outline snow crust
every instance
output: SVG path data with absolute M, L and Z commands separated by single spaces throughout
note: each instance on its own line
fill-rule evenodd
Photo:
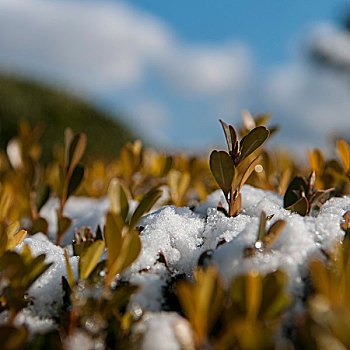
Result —
M 308 259 L 315 256 L 321 256 L 320 249 L 331 249 L 335 242 L 343 237 L 343 232 L 340 228 L 341 217 L 350 207 L 350 197 L 334 198 L 326 202 L 318 213 L 308 217 L 303 217 L 283 209 L 282 197 L 274 193 L 254 188 L 247 185 L 242 188 L 242 212 L 237 218 L 229 218 L 215 208 L 224 199 L 221 191 L 217 191 L 208 196 L 207 200 L 193 211 L 187 208 L 164 207 L 144 217 L 141 223 L 144 228 L 140 235 L 142 242 L 142 251 L 136 262 L 120 277 L 140 286 L 140 290 L 131 300 L 132 305 L 139 305 L 145 312 L 143 328 L 145 332 L 142 349 L 180 349 L 172 324 L 180 316 L 164 311 L 163 291 L 171 277 L 181 274 L 191 277 L 191 271 L 196 267 L 200 254 L 209 249 L 213 249 L 212 262 L 216 264 L 226 280 L 230 281 L 236 276 L 252 269 L 266 273 L 280 268 L 289 275 L 289 291 L 296 298 L 301 297 Z M 54 237 L 57 200 L 51 199 L 41 213 L 48 219 L 50 227 L 49 238 L 41 234 L 26 238 L 16 250 L 21 250 L 24 244 L 28 244 L 33 254 L 46 254 L 46 261 L 54 264 L 34 284 L 28 292 L 34 303 L 20 315 L 19 321 L 27 323 L 33 332 L 37 331 L 38 319 L 48 327 L 53 325 L 52 319 L 62 302 L 61 276 L 66 276 L 66 268 L 63 249 L 51 243 L 49 239 Z M 74 227 L 69 231 L 64 239 L 64 244 L 70 244 L 75 227 L 88 226 L 95 230 L 98 224 L 104 223 L 104 214 L 108 209 L 108 199 L 71 198 L 67 204 L 65 214 L 73 219 Z M 258 253 L 250 258 L 245 258 L 243 254 L 244 249 L 253 245 L 257 236 L 259 217 L 262 210 L 268 215 L 274 215 L 268 226 L 280 219 L 286 220 L 286 226 L 270 250 L 262 253 Z M 78 257 L 69 257 L 74 273 L 77 274 Z M 159 261 L 159 253 L 163 254 L 169 266 Z M 224 238 L 226 243 L 216 248 L 219 241 Z

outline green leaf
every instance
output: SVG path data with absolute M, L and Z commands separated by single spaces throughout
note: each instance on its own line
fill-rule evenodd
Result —
M 0 272 L 3 273 L 3 271 L 11 267 L 12 271 L 10 272 L 16 274 L 17 271 L 16 266 L 19 266 L 19 270 L 23 269 L 24 264 L 19 254 L 11 251 L 7 251 L 0 255 Z M 13 265 L 16 268 L 12 268 Z
M 101 257 L 105 247 L 104 241 L 100 240 L 93 242 L 92 245 L 82 252 L 82 253 L 79 260 L 79 275 L 80 279 L 84 279 L 88 278 L 91 273 L 94 269 L 99 261 L 100 257 Z
M 136 172 L 136 168 L 137 166 L 138 165 L 134 164 L 138 162 L 136 161 L 133 153 L 132 150 L 126 147 L 123 147 L 120 153 L 120 158 L 122 162 L 123 167 L 123 171 L 129 176 L 133 176 L 131 175 Z
M 80 242 L 78 243 L 74 241 L 73 241 L 72 245 L 73 249 L 73 252 L 74 256 L 81 256 L 82 253 L 91 246 L 93 242 L 91 240 L 87 240 L 87 241 Z
M 38 168 L 34 161 L 31 157 L 28 157 L 26 163 L 26 178 L 27 180 L 30 184 L 34 184 L 36 181 L 38 170 Z
M 246 312 L 246 301 L 245 303 L 246 297 L 245 299 L 246 291 L 246 282 L 245 277 L 244 275 L 240 275 L 236 277 L 235 277 L 233 281 L 231 283 L 229 290 L 229 294 L 231 301 L 235 304 L 239 305 L 239 309 L 243 311 L 244 312 Z
M 71 142 L 69 149 L 69 158 L 68 165 L 70 169 L 74 169 L 80 161 L 85 151 L 87 142 L 87 138 L 85 134 L 79 133 L 80 134 L 76 134 Z
M 47 201 L 49 198 L 51 190 L 49 185 L 43 184 L 39 186 L 36 191 L 35 201 L 35 205 L 36 207 L 38 212 L 40 212 L 40 211 L 43 206 Z
M 245 277 L 246 281 L 246 300 L 247 318 L 249 322 L 254 323 L 258 316 L 259 310 L 261 305 L 262 293 L 262 286 L 261 275 L 256 270 L 252 270 L 247 273 Z
M 164 177 L 171 169 L 173 165 L 174 161 L 173 157 L 171 156 L 167 156 L 164 163 L 162 172 L 160 173 L 160 177 Z
M 267 128 L 263 126 L 259 126 L 250 131 L 248 135 L 247 135 L 241 140 L 240 145 L 241 153 L 239 161 L 240 160 L 241 161 L 247 157 L 263 144 L 269 136 L 269 130 L 267 130 Z
M 110 300 L 109 299 L 109 304 L 114 308 L 112 309 L 120 310 L 125 309 L 127 306 L 129 302 L 131 295 L 136 292 L 139 288 L 139 287 L 134 285 L 128 284 L 127 284 L 120 286 L 114 290 Z
M 237 192 L 240 192 L 243 185 L 248 179 L 251 174 L 255 168 L 256 165 L 260 162 L 261 158 L 262 157 L 258 156 L 249 164 L 247 168 L 243 174 L 238 187 Z
M 173 201 L 176 206 L 180 206 L 183 198 L 189 186 L 191 178 L 190 177 L 190 173 L 187 171 L 180 172 L 180 171 L 173 169 L 169 172 L 168 177 L 168 184 L 170 189 L 171 197 Z
M 106 223 L 104 233 L 106 243 L 107 251 L 107 265 L 110 266 L 112 265 L 119 255 L 121 249 L 122 241 L 122 233 L 120 228 L 117 222 L 116 215 L 110 212 L 108 212 L 106 216 Z
M 308 214 L 309 210 L 309 204 L 306 198 L 307 197 L 302 197 L 298 200 L 292 205 L 286 208 L 284 209 L 286 209 L 299 214 L 302 216 L 306 216 Z
M 331 189 L 323 190 L 318 190 L 313 194 L 309 200 L 309 202 L 310 206 L 311 206 L 324 198 L 330 194 L 334 189 L 335 188 L 329 188 Z
M 110 252 L 110 248 L 108 248 L 107 255 L 107 274 L 105 282 L 108 286 L 112 282 L 116 275 L 122 272 L 134 262 L 137 258 L 141 250 L 141 241 L 139 237 L 139 232 L 132 230 L 127 232 L 122 239 L 122 247 L 120 250 L 120 254 L 113 259 L 113 256 L 108 255 Z
M 6 249 L 8 250 L 12 250 L 18 245 L 23 242 L 27 234 L 27 231 L 25 230 L 20 230 L 20 231 L 10 234 L 11 233 L 7 233 L 7 242 Z
M 117 273 L 119 273 L 123 271 L 133 263 L 137 258 L 141 250 L 141 242 L 138 231 L 134 230 L 130 230 L 125 236 L 123 240 L 123 248 L 119 255 L 120 266 Z
M 297 176 L 291 181 L 291 182 L 288 187 L 284 196 L 284 205 L 283 203 L 284 208 L 290 207 L 292 205 L 301 197 L 300 192 L 303 190 L 305 194 L 308 192 L 308 186 L 306 182 L 303 177 Z
M 69 127 L 65 129 L 64 136 L 64 153 L 65 151 L 64 158 L 64 162 L 65 168 L 68 168 L 69 166 L 69 160 L 70 154 L 69 156 L 70 147 L 74 137 L 74 134 L 71 128 L 70 129 Z
M 78 188 L 82 181 L 84 177 L 84 167 L 79 165 L 75 167 L 71 177 L 69 181 L 67 194 L 67 198 L 73 194 Z
M 290 303 L 291 299 L 285 292 L 286 287 L 287 283 L 287 277 L 285 273 L 280 270 L 267 274 L 264 278 L 263 281 L 263 299 L 260 311 L 260 317 L 264 320 L 268 321 L 272 321 L 278 317 L 287 307 Z
M 189 172 L 186 171 L 182 173 L 177 184 L 177 195 L 181 198 L 185 195 L 186 191 L 188 188 L 190 184 L 191 177 Z
M 66 248 L 65 247 L 64 252 L 66 265 L 67 273 L 67 277 L 70 288 L 73 288 L 74 284 L 75 284 L 73 272 L 69 259 L 68 253 Z
M 350 170 L 350 149 L 348 143 L 343 140 L 338 140 L 337 143 L 337 149 L 343 165 L 345 169 L 346 172 Z
M 210 156 L 210 168 L 213 175 L 217 183 L 224 193 L 227 200 L 228 194 L 231 190 L 232 185 L 234 178 L 235 173 L 235 169 L 234 162 L 231 157 L 227 152 L 223 151 L 213 151 Z
M 219 118 L 219 122 L 220 122 L 222 126 L 224 131 L 227 144 L 228 145 L 229 153 L 232 154 L 232 152 L 235 146 L 237 139 L 237 135 L 235 129 L 230 125 L 228 125 L 220 119 Z
M 130 228 L 131 228 L 135 227 L 143 215 L 147 213 L 153 206 L 161 196 L 162 195 L 162 191 L 158 189 L 153 189 L 144 196 L 138 205 L 133 214 L 130 220 L 130 225 L 129 223 Z
M 68 230 L 72 223 L 72 221 L 71 219 L 67 217 L 59 216 L 59 214 L 58 212 L 57 218 L 58 236 L 58 240 L 60 243 L 61 238 L 66 232 Z
M 104 283 L 105 281 L 106 262 L 106 260 L 101 260 L 103 261 L 98 262 L 96 266 L 92 272 L 89 276 L 89 280 L 92 284 L 96 284 L 100 285 Z
M 183 311 L 190 323 L 196 335 L 199 349 L 204 344 L 217 321 L 224 305 L 225 297 L 225 291 L 223 283 L 215 267 L 209 265 L 205 270 L 201 269 L 194 270 L 194 283 L 190 283 L 187 281 L 183 281 L 178 284 L 176 290 Z
M 337 160 L 333 159 L 329 161 L 328 160 L 325 173 L 334 177 L 334 181 L 337 182 L 348 181 L 349 179 L 346 175 L 346 173 L 343 167 Z
M 124 187 L 117 178 L 111 180 L 108 191 L 108 195 L 110 203 L 110 210 L 114 213 L 120 215 L 123 219 L 125 222 L 129 211 L 129 206 L 127 193 Z
M 266 225 L 266 214 L 263 210 L 260 215 L 260 219 L 259 223 L 258 234 L 257 240 L 260 241 L 262 241 L 265 235 Z
M 43 217 L 39 217 L 39 218 L 34 219 L 32 223 L 31 234 L 34 234 L 40 232 L 47 234 L 48 230 L 48 225 L 47 221 Z
M 324 169 L 326 162 L 325 158 L 321 150 L 317 149 L 315 149 L 311 152 L 308 152 L 309 163 L 310 163 L 312 170 L 313 170 L 319 173 L 322 173 Z
M 14 221 L 13 223 L 9 224 L 9 225 L 6 229 L 6 234 L 9 240 L 10 239 L 19 231 L 20 225 L 19 221 Z

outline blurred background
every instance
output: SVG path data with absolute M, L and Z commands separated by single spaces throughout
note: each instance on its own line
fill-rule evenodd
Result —
M 113 152 L 128 139 L 139 137 L 150 145 L 170 150 L 181 150 L 206 153 L 210 147 L 225 144 L 218 117 L 235 125 L 241 123 L 241 109 L 249 109 L 252 113 L 273 112 L 273 124 L 280 124 L 281 130 L 271 141 L 302 153 L 305 148 L 321 147 L 325 149 L 334 135 L 350 139 L 350 2 L 345 0 L 271 1 L 252 0 L 190 1 L 135 0 L 125 1 L 81 0 L 0 0 L 0 145 L 4 146 L 15 133 L 19 117 L 44 122 L 44 140 L 61 139 L 64 127 L 71 124 L 75 132 L 84 131 L 99 150 Z

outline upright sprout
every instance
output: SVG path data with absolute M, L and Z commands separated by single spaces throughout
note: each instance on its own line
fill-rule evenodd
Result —
M 241 197 L 240 190 L 251 174 L 254 168 L 259 163 L 259 157 L 256 157 L 247 167 L 238 182 L 238 175 L 237 168 L 241 165 L 243 161 L 263 144 L 269 136 L 270 133 L 265 126 L 259 126 L 253 129 L 244 137 L 239 142 L 236 131 L 232 125 L 228 125 L 220 119 L 220 122 L 223 128 L 228 147 L 228 153 L 224 151 L 213 151 L 210 156 L 210 169 L 216 181 L 223 192 L 229 207 L 228 217 L 238 216 L 241 210 Z
M 59 191 L 58 196 L 60 201 L 59 208 L 56 213 L 57 215 L 57 244 L 60 245 L 64 235 L 71 225 L 73 221 L 69 218 L 64 216 L 64 208 L 69 197 L 76 191 L 83 179 L 84 175 L 84 166 L 81 165 L 80 162 L 85 152 L 87 141 L 86 135 L 81 133 L 76 134 L 74 135 L 71 129 L 67 128 L 65 132 L 64 159 L 64 164 L 61 165 L 59 171 Z
M 280 235 L 284 228 L 287 223 L 283 220 L 276 220 L 267 230 L 267 221 L 271 220 L 271 218 L 275 215 L 267 216 L 263 210 L 260 215 L 259 227 L 256 241 L 254 243 L 253 247 L 249 247 L 244 250 L 245 257 L 253 256 L 258 251 L 262 252 L 269 249 L 274 243 Z

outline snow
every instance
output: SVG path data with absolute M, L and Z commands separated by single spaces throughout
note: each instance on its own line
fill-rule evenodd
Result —
M 140 307 L 144 310 L 155 311 L 160 311 L 162 307 L 163 299 L 162 290 L 166 285 L 169 276 L 165 265 L 161 264 L 157 264 L 157 265 L 153 267 L 147 272 L 136 272 L 132 273 L 128 276 L 128 280 L 132 283 L 139 286 L 140 290 L 139 292 L 132 296 L 131 303 Z
M 54 317 L 58 316 L 58 311 L 62 305 L 63 299 L 63 293 L 61 280 L 62 276 L 67 276 L 66 271 L 66 265 L 64 255 L 64 250 L 54 244 L 41 232 L 25 239 L 22 243 L 15 248 L 15 251 L 20 252 L 24 245 L 28 245 L 33 256 L 37 256 L 41 254 L 46 254 L 45 263 L 49 263 L 53 264 L 38 278 L 30 288 L 28 292 L 29 297 L 32 302 L 28 307 L 22 310 L 16 318 L 16 324 L 26 324 L 32 333 L 42 333 L 54 329 L 55 327 Z M 77 267 L 78 257 L 70 257 L 69 259 L 76 279 L 77 277 Z M 5 312 L 0 315 L 0 324 L 5 323 L 9 315 Z
M 289 275 L 289 291 L 297 299 L 302 296 L 303 286 L 308 260 L 314 256 L 321 256 L 320 249 L 331 249 L 335 242 L 343 237 L 343 232 L 340 228 L 341 217 L 350 207 L 350 196 L 329 199 L 318 212 L 306 218 L 283 209 L 282 197 L 273 192 L 265 191 L 246 185 L 242 190 L 242 212 L 238 217 L 229 218 L 215 208 L 224 199 L 220 190 L 211 194 L 208 199 L 193 211 L 186 207 L 182 208 L 167 206 L 147 215 L 142 219 L 141 224 L 144 228 L 140 235 L 142 243 L 142 251 L 137 261 L 119 277 L 140 286 L 139 290 L 131 299 L 129 308 L 141 307 L 145 314 L 138 330 L 145 333 L 142 345 L 142 349 L 181 349 L 174 331 L 174 323 L 182 318 L 177 314 L 164 311 L 164 289 L 171 278 L 179 274 L 185 274 L 190 277 L 202 253 L 209 249 L 214 250 L 211 261 L 215 264 L 228 282 L 238 275 L 252 269 L 266 273 L 280 268 Z M 34 333 L 45 325 L 49 328 L 62 302 L 61 276 L 66 275 L 66 268 L 63 250 L 48 240 L 54 238 L 55 224 L 55 211 L 58 201 L 51 198 L 41 212 L 49 221 L 49 238 L 41 234 L 26 238 L 15 250 L 20 251 L 24 244 L 28 244 L 33 254 L 46 254 L 46 261 L 54 264 L 34 284 L 28 292 L 34 303 L 20 314 L 17 322 L 26 322 Z M 70 244 L 75 227 L 90 226 L 93 230 L 104 221 L 104 216 L 108 208 L 108 200 L 104 198 L 100 199 L 78 198 L 69 198 L 64 214 L 73 218 L 74 226 L 64 238 L 64 244 Z M 286 220 L 286 226 L 270 250 L 263 252 L 259 252 L 250 258 L 244 257 L 243 250 L 252 246 L 256 239 L 260 214 L 263 209 L 267 215 L 274 215 L 267 225 L 281 219 Z M 76 276 L 78 257 L 70 257 L 71 265 Z M 158 261 L 160 251 L 165 256 L 168 266 Z M 216 248 L 218 243 L 223 237 L 226 243 Z M 77 340 L 71 339 L 72 345 Z
M 183 338 L 190 334 L 190 328 L 185 320 L 175 312 L 165 312 L 153 313 L 149 312 L 144 315 L 142 325 L 138 327 L 137 331 L 145 334 L 142 341 L 141 348 L 143 350 L 161 350 L 165 349 L 170 350 L 181 350 L 182 348 L 179 341 L 179 330 Z
M 147 216 L 141 221 L 141 225 L 146 228 L 141 232 L 142 252 L 138 260 L 134 265 L 134 268 L 141 269 L 153 265 L 156 261 L 159 252 L 163 253 L 168 263 L 171 270 L 189 274 L 197 262 L 200 252 L 199 248 L 203 242 L 202 235 L 205 223 L 203 219 L 194 213 L 188 208 L 177 208 L 172 206 L 168 206 L 161 209 L 154 213 Z
M 62 305 L 62 299 L 63 295 L 61 279 L 63 276 L 67 277 L 66 268 L 66 264 L 64 254 L 64 250 L 60 247 L 52 243 L 45 235 L 39 233 L 25 239 L 20 245 L 16 247 L 16 251 L 21 251 L 24 245 L 28 245 L 31 251 L 33 256 L 37 256 L 41 254 L 46 254 L 45 263 L 50 263 L 52 264 L 46 272 L 37 280 L 35 282 L 28 291 L 29 296 L 34 300 L 32 308 L 39 317 L 49 317 L 56 314 L 57 309 Z M 71 265 L 76 279 L 77 277 L 77 267 L 78 257 L 70 257 L 70 263 Z
M 64 343 L 65 347 L 65 349 L 69 350 L 86 349 L 98 349 L 98 348 L 102 349 L 104 348 L 104 344 L 97 344 L 102 346 L 96 348 L 96 342 L 90 337 L 85 332 L 77 330 L 74 334 L 74 335 L 67 337 L 67 338 Z
M 70 197 L 65 204 L 64 215 L 70 217 L 73 221 L 72 225 L 63 238 L 62 245 L 65 246 L 71 243 L 75 233 L 75 229 L 83 226 L 87 226 L 91 228 L 92 232 L 95 232 L 98 225 L 103 226 L 105 213 L 108 211 L 109 205 L 108 198 L 104 197 L 100 199 L 81 197 Z M 49 225 L 49 229 L 48 236 L 52 241 L 56 241 L 57 223 L 56 211 L 59 207 L 59 200 L 56 198 L 50 198 L 41 210 L 40 215 L 46 219 Z

